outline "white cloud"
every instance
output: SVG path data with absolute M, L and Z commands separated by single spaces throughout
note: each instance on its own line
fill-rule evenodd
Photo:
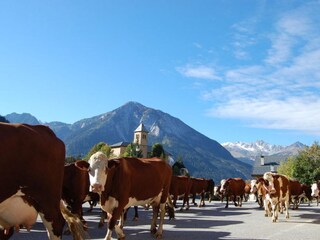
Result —
M 276 32 L 271 35 L 270 38 L 272 44 L 270 50 L 269 48 L 267 59 L 266 57 L 265 62 L 269 64 L 274 65 L 285 63 L 290 60 L 293 54 L 294 47 L 298 47 L 302 40 L 304 41 L 308 41 L 313 38 L 313 24 L 309 17 L 304 15 L 304 11 L 295 11 L 286 14 L 275 24 Z
M 194 78 L 206 79 L 211 80 L 219 80 L 222 78 L 220 77 L 219 77 L 214 68 L 202 65 L 203 66 L 193 66 L 187 65 L 189 66 L 181 67 L 177 68 L 177 71 L 181 73 L 183 75 L 187 77 Z
M 208 110 L 207 114 L 210 115 L 223 118 L 233 118 L 248 121 L 251 127 L 264 128 L 298 130 L 320 134 L 320 127 L 319 123 L 320 117 L 320 112 L 317 110 L 320 109 L 320 99 L 311 97 L 292 97 L 281 100 L 277 99 L 260 98 L 256 99 L 248 99 L 244 98 L 230 101 L 226 103 L 220 104 L 212 109 Z
M 211 101 L 213 106 L 206 114 L 213 117 L 237 119 L 245 122 L 252 127 L 258 128 L 283 129 L 297 130 L 320 135 L 320 42 L 319 15 L 315 14 L 320 8 L 320 3 L 317 4 L 285 13 L 274 25 L 274 31 L 266 35 L 271 42 L 270 46 L 263 49 L 264 56 L 260 51 L 260 61 L 253 64 L 235 66 L 220 66 L 216 65 L 219 69 L 219 76 L 213 68 L 203 65 L 196 67 L 190 66 L 179 68 L 179 72 L 186 77 L 195 78 L 220 80 L 218 84 L 207 83 L 205 88 L 202 92 L 202 98 L 206 101 Z M 243 44 L 239 37 L 233 44 L 239 53 L 239 58 L 248 56 L 244 49 L 249 45 Z M 237 33 L 250 33 L 249 29 L 242 25 L 233 26 Z

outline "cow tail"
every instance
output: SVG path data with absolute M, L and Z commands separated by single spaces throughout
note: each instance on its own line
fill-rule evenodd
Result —
M 67 209 L 62 200 L 60 202 L 60 209 L 63 216 L 66 221 L 73 236 L 73 239 L 75 240 L 79 240 L 88 239 L 89 237 L 87 233 L 86 233 L 84 229 L 83 224 L 79 218 L 74 214 L 73 214 Z
M 169 219 L 170 220 L 175 218 L 174 207 L 172 200 L 169 194 L 167 198 L 166 204 L 168 208 L 167 211 L 168 211 Z

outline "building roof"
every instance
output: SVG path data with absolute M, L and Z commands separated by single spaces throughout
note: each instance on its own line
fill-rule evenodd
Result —
M 265 172 L 269 172 L 272 171 L 277 172 L 277 171 L 278 166 L 279 168 L 280 162 L 283 162 L 287 160 L 287 158 L 282 156 L 265 156 L 264 159 L 264 165 L 261 165 L 261 161 L 260 157 L 257 157 L 254 163 L 252 173 L 251 175 L 255 177 L 256 176 L 262 176 Z
M 134 132 L 144 132 L 148 133 L 148 131 L 144 125 L 145 124 L 141 123 L 140 124 Z
M 123 147 L 127 147 L 130 143 L 131 142 L 127 142 L 121 141 L 123 142 L 120 142 L 110 145 L 111 148 Z

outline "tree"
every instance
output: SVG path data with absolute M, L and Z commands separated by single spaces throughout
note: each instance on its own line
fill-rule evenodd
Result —
M 308 184 L 312 184 L 315 181 L 320 180 L 320 147 L 317 141 L 312 146 L 308 147 L 299 153 L 299 154 L 296 158 L 295 165 L 294 163 L 293 170 L 293 177 L 300 181 L 302 183 Z
M 299 153 L 296 157 L 289 158 L 287 162 L 280 165 L 278 169 L 278 172 L 289 176 L 290 177 L 297 179 L 300 183 L 309 184 L 309 185 L 318 180 L 320 180 L 320 147 L 317 141 L 312 146 L 308 147 L 301 151 Z
M 98 143 L 91 148 L 88 153 L 83 159 L 84 160 L 88 161 L 91 156 L 95 153 L 99 151 L 103 152 L 108 158 L 111 156 L 112 156 L 112 151 L 110 146 L 103 142 L 100 142 Z
M 65 158 L 65 163 L 70 164 L 75 162 L 81 159 L 81 157 L 79 156 L 77 157 L 69 156 Z
M 172 167 L 173 171 L 173 175 L 184 175 L 189 176 L 189 173 L 187 169 L 184 164 L 181 156 L 178 156 L 176 161 L 173 165 Z
M 285 175 L 292 178 L 293 176 L 293 169 L 294 169 L 293 167 L 295 163 L 295 157 L 289 157 L 286 162 L 281 162 L 280 165 L 277 170 L 278 173 Z
M 152 150 L 151 157 L 156 157 L 164 159 L 165 157 L 165 152 L 163 147 L 160 143 L 156 143 L 152 146 Z
M 142 152 L 139 148 L 139 145 L 134 143 L 130 143 L 126 148 L 126 149 L 123 155 L 125 157 L 136 157 L 140 158 L 144 156 L 142 156 Z
M 0 115 L 0 122 L 9 123 L 9 121 L 4 117 Z

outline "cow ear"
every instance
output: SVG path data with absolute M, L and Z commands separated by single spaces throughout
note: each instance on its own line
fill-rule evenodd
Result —
M 110 159 L 112 160 L 108 160 L 108 167 L 109 169 L 115 167 L 119 165 L 120 161 L 117 159 Z
M 90 166 L 88 162 L 81 160 L 75 162 L 75 166 L 79 168 L 81 170 L 88 171 Z

